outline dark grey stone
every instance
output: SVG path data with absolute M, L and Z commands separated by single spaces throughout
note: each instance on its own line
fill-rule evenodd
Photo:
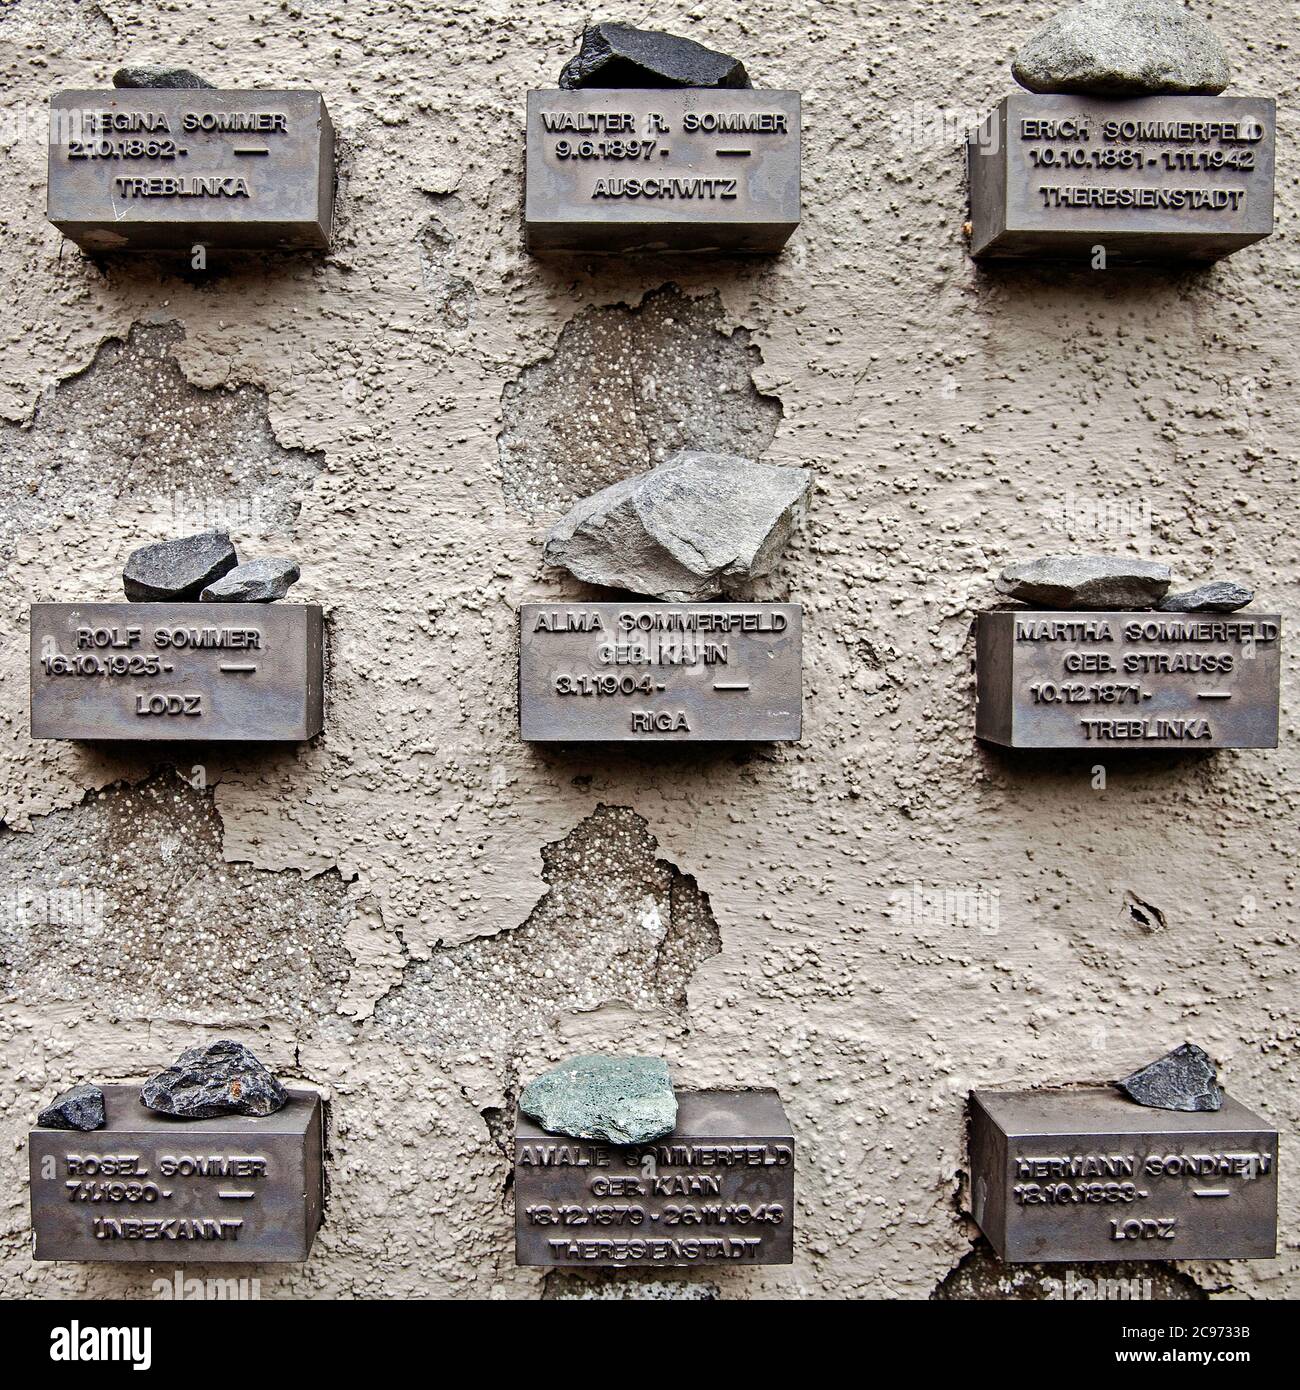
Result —
M 113 74 L 113 86 L 118 88 L 208 89 L 214 86 L 188 69 L 168 67 L 123 67 Z
M 994 584 L 1000 594 L 1037 606 L 1055 609 L 1144 609 L 1154 607 L 1163 598 L 1171 581 L 1170 569 L 1162 564 L 1121 556 L 1081 556 L 1061 555 L 1008 566 Z
M 282 557 L 265 557 L 242 563 L 202 590 L 201 601 L 268 603 L 284 598 L 290 587 L 300 578 L 300 567 L 293 560 Z
M 139 1095 L 143 1105 L 155 1111 L 186 1119 L 200 1119 L 232 1114 L 267 1116 L 283 1108 L 289 1095 L 272 1073 L 243 1044 L 222 1039 L 207 1046 L 187 1049 L 173 1065 L 146 1081 Z
M 578 502 L 548 533 L 543 556 L 548 563 L 561 566 L 588 582 L 672 601 L 704 601 L 771 571 L 779 559 L 811 489 L 812 475 L 808 470 L 770 465 L 735 456 L 683 450 L 649 472 L 622 481 Z
M 1119 97 L 1165 94 L 1218 94 L 1228 86 L 1232 74 L 1223 47 L 1210 27 L 1175 0 L 1084 0 L 1056 14 L 1023 45 L 1013 61 L 1012 74 L 1021 85 L 1037 93 L 1069 93 Z
M 1163 1057 L 1141 1068 L 1115 1084 L 1137 1103 L 1152 1108 L 1181 1111 L 1219 1111 L 1224 1098 L 1218 1084 L 1214 1063 L 1205 1051 L 1193 1044 L 1184 1043 Z
M 656 31 L 641 30 L 625 24 L 605 22 L 585 27 L 579 52 L 562 70 L 558 84 L 561 89 L 599 88 L 752 87 L 741 61 L 691 40 Z
M 100 1087 L 91 1083 L 79 1083 L 58 1095 L 49 1106 L 40 1111 L 37 1121 L 39 1127 L 70 1130 L 91 1131 L 103 1128 L 106 1122 L 104 1095 Z
M 656 1057 L 591 1054 L 567 1059 L 526 1085 L 520 1100 L 520 1108 L 548 1132 L 618 1144 L 642 1144 L 671 1133 L 677 1122 L 677 1103 L 665 1060 Z
M 123 584 L 127 599 L 132 602 L 181 601 L 198 600 L 202 590 L 236 567 L 239 559 L 227 533 L 214 531 L 140 547 L 129 554 L 123 573 Z
M 1184 592 L 1167 595 L 1159 606 L 1162 611 L 1197 611 L 1230 612 L 1240 609 L 1251 603 L 1254 597 L 1254 591 L 1248 587 L 1229 581 L 1213 581 Z

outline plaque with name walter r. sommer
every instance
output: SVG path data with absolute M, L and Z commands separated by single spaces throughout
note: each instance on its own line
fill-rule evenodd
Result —
M 1096 257 L 1098 249 L 1115 259 L 1216 259 L 1270 235 L 1273 229 L 1275 102 L 1265 98 L 1194 95 L 1153 96 L 1131 99 L 1025 92 L 1007 96 L 968 140 L 968 163 L 971 203 L 971 254 L 976 257 Z
M 977 738 L 1013 748 L 1112 750 L 1258 748 L 1277 747 L 1279 726 L 1280 618 L 1275 615 L 1160 611 L 1007 610 L 980 613 L 976 629 Z
M 789 1264 L 793 1259 L 795 1149 L 792 1129 L 775 1090 L 678 1092 L 678 1123 L 672 1134 L 649 1143 L 623 1146 L 547 1133 L 521 1112 L 516 1112 L 514 1194 L 516 1213 L 516 1260 L 519 1265 L 632 1267 L 719 1264 Z
M 1040 1091 L 971 1093 L 971 1213 L 1003 1261 L 1197 1260 L 1274 1257 L 1277 1232 L 1277 1129 L 1227 1096 L 1218 1111 L 1187 1112 L 1143 1107 L 1111 1087 Z
M 173 250 L 189 253 L 195 245 L 224 249 L 325 249 L 329 244 L 335 192 L 334 131 L 322 97 L 314 91 L 223 91 L 207 88 L 117 88 L 106 91 L 64 91 L 51 97 L 47 217 L 84 251 Z
M 715 88 L 657 89 L 540 90 L 528 93 L 526 146 L 526 240 L 529 251 L 711 250 L 772 253 L 784 245 L 800 221 L 800 98 L 798 92 Z
M 31 733 L 37 739 L 245 742 L 306 741 L 323 729 L 323 619 L 319 605 L 288 603 L 136 602 L 132 603 L 42 603 L 31 605 Z
M 633 602 L 526 604 L 521 607 L 519 695 L 521 738 L 532 742 L 795 741 L 801 736 L 801 607 L 793 604 L 767 603 Z
M 104 1085 L 106 1126 L 90 1133 L 39 1127 L 29 1133 L 30 1191 L 35 1260 L 122 1261 L 165 1265 L 184 1262 L 214 1263 L 299 1262 L 307 1259 L 323 1214 L 322 1106 L 316 1092 L 291 1090 L 285 1107 L 266 1117 L 230 1116 L 182 1121 L 150 1111 L 139 1100 L 139 1086 Z

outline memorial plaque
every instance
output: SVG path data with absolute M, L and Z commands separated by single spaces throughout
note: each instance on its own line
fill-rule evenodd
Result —
M 1214 260 L 1272 234 L 1276 105 L 1271 99 L 1215 96 L 1158 96 L 1124 100 L 1025 92 L 1007 96 L 967 141 L 971 199 L 971 254 L 976 257 L 1090 257 L 1101 246 L 1109 258 Z
M 521 607 L 519 702 L 522 739 L 535 742 L 794 741 L 801 735 L 801 610 L 798 605 L 769 603 L 630 603 L 525 604 Z
M 977 738 L 1015 748 L 1077 748 L 1099 751 L 1146 748 L 1276 748 L 1279 722 L 1280 618 L 1243 613 L 1130 611 L 1018 610 L 980 613 L 977 626 Z
M 306 741 L 323 729 L 323 619 L 319 605 L 290 603 L 39 603 L 31 606 L 31 731 L 34 739 L 248 742 Z
M 287 1105 L 269 1117 L 226 1116 L 200 1120 L 180 1120 L 156 1113 L 141 1105 L 138 1085 L 105 1085 L 106 1127 L 89 1133 L 36 1127 L 29 1134 L 30 1189 L 35 1260 L 177 1263 L 289 1262 L 306 1261 L 322 1218 L 323 1178 L 321 1102 L 316 1092 L 290 1089 Z
M 794 1138 L 776 1091 L 715 1091 L 678 1093 L 678 1125 L 671 1135 L 647 1144 L 619 1146 L 546 1133 L 520 1111 L 516 1116 L 514 1186 L 516 1217 L 516 1260 L 519 1265 L 632 1267 L 716 1264 L 787 1264 L 793 1261 L 794 1185 Z
M 1270 1258 L 1277 1252 L 1277 1129 L 1229 1097 L 1218 1112 L 1173 1112 L 1138 1105 L 1111 1087 L 1073 1090 L 972 1093 L 970 1151 L 972 1215 L 1001 1258 L 1013 1262 Z
M 195 244 L 225 249 L 327 248 L 330 236 L 335 189 L 333 128 L 322 97 L 314 91 L 219 91 L 211 89 L 124 89 L 65 91 L 51 97 L 47 218 L 87 252 L 174 249 L 189 254 Z
M 800 98 L 797 92 L 713 88 L 657 89 L 538 90 L 528 94 L 526 146 L 526 242 L 530 251 L 714 250 L 773 253 L 784 245 L 800 221 Z

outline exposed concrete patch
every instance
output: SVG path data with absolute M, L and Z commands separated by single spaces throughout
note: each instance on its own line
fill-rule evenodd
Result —
M 1168 1264 L 1147 1261 L 1085 1262 L 1065 1264 L 1004 1264 L 982 1238 L 934 1290 L 930 1298 L 939 1301 L 991 1300 L 1028 1301 L 1198 1301 L 1210 1296 L 1188 1275 Z
M 419 244 L 421 276 L 432 307 L 452 329 L 463 329 L 469 326 L 477 311 L 477 293 L 470 281 L 453 270 L 457 238 L 449 224 L 462 210 L 461 200 L 449 195 L 438 199 L 448 216 L 446 220 L 438 215 L 431 215 L 420 233 Z
M 502 390 L 502 427 L 498 441 L 504 491 L 510 504 L 528 516 L 563 510 L 575 500 L 656 464 L 683 447 L 758 457 L 771 445 L 783 411 L 779 398 L 758 392 L 751 375 L 762 358 L 747 329 L 726 330 L 722 301 L 717 293 L 691 299 L 672 284 L 646 295 L 638 307 L 623 305 L 587 309 L 562 329 L 552 355 L 528 367 Z

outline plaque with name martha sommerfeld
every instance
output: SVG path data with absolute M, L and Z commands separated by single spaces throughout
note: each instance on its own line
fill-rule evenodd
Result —
M 519 696 L 521 736 L 525 741 L 571 743 L 585 742 L 796 741 L 801 735 L 801 607 L 782 603 L 630 602 L 529 604 L 521 605 Z
M 128 603 L 40 603 L 32 605 L 30 617 L 31 732 L 36 739 L 244 742 L 307 741 L 323 729 L 323 618 L 319 605 L 294 603 L 136 602 Z
M 269 1116 L 226 1115 L 216 1118 L 179 1120 L 151 1111 L 140 1102 L 138 1086 L 104 1085 L 105 1127 L 89 1132 L 37 1127 L 29 1133 L 30 1192 L 36 1260 L 111 1261 L 159 1264 L 297 1262 L 306 1261 L 321 1221 L 323 1190 L 321 1103 L 316 1092 L 290 1089 L 285 1106 Z
M 85 251 L 174 250 L 189 253 L 195 245 L 229 249 L 325 249 L 329 244 L 334 202 L 334 132 L 321 95 L 313 91 L 221 91 L 209 88 L 117 88 L 105 91 L 64 91 L 51 96 L 47 217 Z
M 977 700 L 976 737 L 1012 748 L 1114 750 L 1167 749 L 1276 748 L 1279 728 L 1280 618 L 1271 614 L 1157 611 L 1067 611 L 985 611 L 978 616 L 976 651 Z
M 1276 1254 L 1278 1129 L 1227 1096 L 1218 1110 L 1188 1112 L 1144 1107 L 1109 1087 L 1039 1091 L 971 1093 L 971 1213 L 1001 1259 L 1011 1262 L 1271 1258 Z

